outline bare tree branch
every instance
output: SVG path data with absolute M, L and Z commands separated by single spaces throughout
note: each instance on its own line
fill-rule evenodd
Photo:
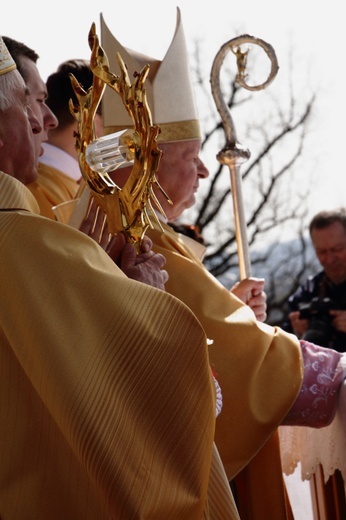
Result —
M 269 321 L 283 320 L 287 298 L 296 288 L 300 280 L 313 265 L 313 256 L 305 233 L 309 185 L 297 182 L 304 158 L 305 145 L 317 95 L 313 93 L 303 102 L 295 98 L 292 87 L 293 83 L 288 82 L 285 100 L 277 99 L 269 92 L 262 93 L 261 104 L 265 105 L 265 111 L 258 111 L 257 95 L 241 89 L 234 81 L 226 86 L 229 111 L 246 114 L 241 118 L 242 132 L 248 143 L 252 143 L 250 160 L 244 164 L 242 174 L 249 242 L 254 276 L 265 274 Z M 231 213 L 231 198 L 228 168 L 217 163 L 215 171 L 211 173 L 206 187 L 197 204 L 188 214 L 205 238 L 207 252 L 204 262 L 209 271 L 227 286 L 227 280 L 237 279 L 238 265 L 235 235 Z M 194 73 L 197 95 L 203 102 L 204 109 L 201 119 L 205 128 L 202 143 L 203 154 L 216 156 L 215 143 L 221 147 L 224 143 L 224 133 L 221 121 L 210 101 L 210 88 L 203 70 L 203 62 L 196 46 Z M 290 230 L 291 241 L 281 242 L 284 228 Z

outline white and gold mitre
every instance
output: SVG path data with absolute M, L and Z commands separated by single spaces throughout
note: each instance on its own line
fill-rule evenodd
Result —
M 158 137 L 158 142 L 182 141 L 201 138 L 201 136 L 189 64 L 187 47 L 179 8 L 177 8 L 177 20 L 175 32 L 167 53 L 162 61 L 144 55 L 122 46 L 113 35 L 106 24 L 101 13 L 101 44 L 109 60 L 109 70 L 119 76 L 120 71 L 116 56 L 118 51 L 127 67 L 131 82 L 135 72 L 140 72 L 147 63 L 151 66 L 146 82 L 146 94 L 152 117 L 153 123 L 160 126 L 161 132 Z M 133 124 L 126 110 L 120 97 L 114 93 L 111 88 L 107 87 L 102 100 L 103 121 L 106 133 L 113 133 L 125 128 L 131 128 Z
M 16 65 L 5 44 L 1 36 L 0 37 L 0 75 L 5 74 L 15 69 Z

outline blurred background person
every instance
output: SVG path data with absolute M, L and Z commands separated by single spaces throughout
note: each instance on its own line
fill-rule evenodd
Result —
M 35 146 L 36 162 L 43 153 L 43 144 L 48 138 L 49 131 L 57 127 L 58 123 L 57 119 L 46 103 L 48 94 L 45 83 L 41 77 L 37 67 L 37 62 L 39 58 L 38 54 L 32 49 L 27 46 L 23 43 L 4 35 L 3 40 L 13 59 L 19 72 L 23 78 L 29 90 L 29 95 L 30 107 L 40 124 L 42 132 L 34 134 L 33 138 Z
M 341 208 L 336 210 L 322 211 L 315 215 L 311 221 L 309 227 L 310 237 L 318 260 L 322 268 L 317 274 L 309 276 L 305 283 L 300 286 L 295 293 L 290 296 L 289 301 L 290 312 L 289 317 L 292 329 L 297 336 L 341 352 L 345 352 L 346 344 L 346 208 Z
M 37 181 L 29 187 L 38 201 L 42 214 L 50 218 L 55 218 L 51 207 L 74 198 L 78 191 L 81 179 L 81 172 L 79 166 L 77 152 L 75 148 L 75 134 L 77 127 L 77 121 L 70 112 L 69 103 L 70 98 L 75 104 L 77 100 L 71 84 L 70 74 L 74 75 L 86 91 L 92 86 L 93 76 L 89 65 L 89 61 L 80 59 L 71 59 L 60 64 L 56 71 L 49 76 L 46 83 L 48 97 L 46 103 L 58 120 L 58 126 L 50 130 L 47 142 L 43 144 L 44 152 L 40 158 Z M 100 103 L 94 120 L 96 135 L 102 137 L 103 131 L 101 105 Z

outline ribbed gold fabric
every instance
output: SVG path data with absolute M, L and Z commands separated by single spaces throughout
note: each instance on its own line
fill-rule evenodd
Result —
M 215 421 L 215 391 L 209 365 L 204 332 L 194 315 L 183 303 L 166 293 L 128 279 L 92 239 L 69 227 L 31 213 L 36 206 L 34 198 L 20 183 L 0 172 L 0 272 L 0 516 L 2 520 L 111 520 L 228 518 L 211 516 L 208 503 L 208 490 L 225 481 L 223 471 L 216 459 L 213 444 Z M 229 497 L 223 497 L 229 511 Z M 214 468 L 210 479 L 211 461 Z
M 236 487 L 237 503 L 241 520 L 273 520 L 277 519 L 284 520 L 293 520 L 293 515 L 287 492 L 284 484 L 280 453 L 280 447 L 277 429 L 261 449 L 250 462 L 235 478 L 231 485 Z
M 40 207 L 40 214 L 54 220 L 54 214 L 52 210 L 52 207 L 69 200 L 73 199 L 78 191 L 79 185 L 76 180 L 69 177 L 60 171 L 47 165 L 40 163 L 38 167 L 39 174 L 35 182 L 31 183 L 27 187 L 35 197 Z
M 237 508 L 235 504 L 228 480 L 225 472 L 220 472 L 220 466 L 222 463 L 218 452 L 216 446 L 214 446 L 211 470 L 209 489 L 209 509 L 210 517 L 216 520 L 240 520 Z
M 210 363 L 223 392 L 223 409 L 216 422 L 216 444 L 225 467 L 228 478 L 233 479 L 253 458 L 274 432 L 292 405 L 299 391 L 302 379 L 302 367 L 299 341 L 294 336 L 256 321 L 251 310 L 230 293 L 210 275 L 199 260 L 184 243 L 184 237 L 176 233 L 167 225 L 163 224 L 164 234 L 155 223 L 155 229 L 148 232 L 154 244 L 153 251 L 163 253 L 167 259 L 166 268 L 170 276 L 166 286 L 167 291 L 176 296 L 188 305 L 196 315 L 205 329 L 207 337 L 214 342 L 209 348 Z M 266 520 L 276 520 L 285 518 L 286 505 L 278 449 L 271 452 L 275 459 L 265 467 L 262 456 L 262 477 L 260 477 L 259 465 L 255 464 L 254 480 L 251 475 L 251 464 L 248 468 L 248 484 L 257 486 L 257 491 L 252 487 L 247 499 L 258 498 L 260 488 L 264 491 L 258 507 L 265 512 Z M 256 509 L 256 504 L 247 503 L 248 508 Z M 272 484 L 269 494 L 268 481 Z M 255 515 L 248 518 L 255 519 Z

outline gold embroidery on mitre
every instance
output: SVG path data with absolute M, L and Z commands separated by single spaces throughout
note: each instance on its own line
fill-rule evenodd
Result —
M 5 44 L 2 38 L 0 36 L 0 75 L 7 73 L 15 69 L 16 69 L 16 65 Z
M 160 124 L 160 132 L 157 138 L 157 142 L 166 142 L 181 141 L 197 139 L 201 139 L 201 135 L 200 124 L 198 120 L 192 120 L 190 121 L 182 121 L 171 123 L 166 123 Z M 116 133 L 127 129 L 121 125 L 119 126 L 109 126 L 104 128 L 104 132 L 106 135 Z
M 198 120 L 192 120 L 188 121 L 183 121 L 168 123 L 161 123 L 160 128 L 161 132 L 158 136 L 158 142 L 166 142 L 188 140 L 197 139 L 201 139 L 200 125 Z

